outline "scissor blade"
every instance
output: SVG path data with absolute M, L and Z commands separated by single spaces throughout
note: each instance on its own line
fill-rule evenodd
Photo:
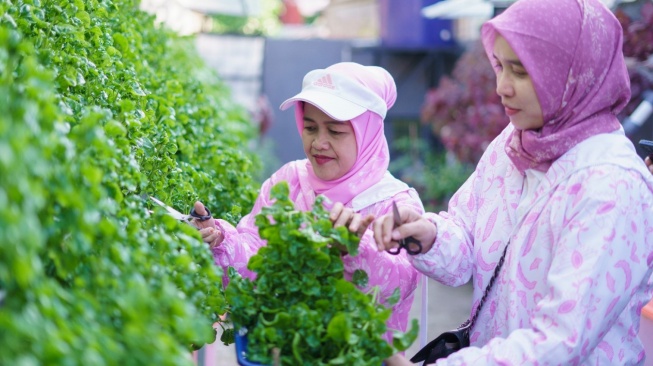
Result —
M 395 202 L 393 200 L 393 214 L 394 226 L 396 227 L 401 225 L 402 224 L 398 208 Z
M 170 207 L 165 204 L 161 201 L 157 199 L 154 197 L 150 196 L 151 199 L 156 203 L 162 207 L 165 208 L 169 215 L 178 220 L 188 220 L 190 217 L 190 215 L 185 215 Z

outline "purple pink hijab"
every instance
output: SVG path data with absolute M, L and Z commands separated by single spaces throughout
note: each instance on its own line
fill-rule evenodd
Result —
M 492 60 L 494 41 L 497 34 L 503 36 L 515 52 L 531 77 L 543 114 L 544 126 L 537 130 L 514 130 L 505 147 L 507 154 L 519 170 L 534 169 L 546 172 L 552 163 L 578 143 L 594 135 L 611 132 L 621 128 L 616 115 L 627 103 L 630 97 L 630 84 L 622 50 L 622 28 L 613 14 L 598 0 L 518 0 L 501 14 L 484 24 L 482 28 L 482 40 L 488 57 Z
M 319 178 L 314 174 L 310 161 L 306 159 L 306 168 L 308 176 L 308 180 L 316 195 L 323 194 L 333 202 L 349 203 L 356 196 L 381 180 L 384 176 L 388 168 L 390 157 L 387 142 L 384 133 L 383 117 L 369 110 L 351 120 L 357 144 L 357 158 L 353 167 L 341 178 L 330 181 L 326 181 Z M 392 108 L 397 96 L 396 86 L 393 78 L 385 69 L 374 66 L 365 66 L 350 62 L 343 62 L 331 66 L 325 69 L 346 76 L 368 88 L 384 100 L 388 109 Z M 302 102 L 297 102 L 295 109 L 295 119 L 300 136 L 304 127 Z

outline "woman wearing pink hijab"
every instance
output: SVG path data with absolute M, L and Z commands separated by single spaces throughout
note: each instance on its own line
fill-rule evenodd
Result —
M 400 209 L 404 224 L 394 229 L 389 216 L 376 219 L 373 227 L 380 251 L 395 247 L 400 238 L 412 235 L 423 243 L 423 253 L 410 258 L 416 269 L 444 284 L 458 286 L 473 280 L 474 289 L 471 319 L 477 316 L 469 332 L 469 346 L 437 361 L 437 365 L 642 365 L 646 356 L 638 334 L 641 309 L 653 295 L 653 178 L 622 129 L 616 115 L 630 98 L 629 80 L 622 52 L 622 29 L 614 15 L 598 0 L 518 0 L 502 13 L 482 26 L 482 39 L 488 56 L 495 67 L 498 92 L 511 123 L 489 146 L 472 175 L 452 198 L 447 212 L 423 214 L 409 209 Z M 387 365 L 411 365 L 402 356 L 392 356 Z
M 406 331 L 409 313 L 417 284 L 418 274 L 406 257 L 405 250 L 396 255 L 378 252 L 371 229 L 365 230 L 370 221 L 352 221 L 350 212 L 360 213 L 358 217 L 379 216 L 392 212 L 392 203 L 422 213 L 423 207 L 416 191 L 394 177 L 388 172 L 389 152 L 384 132 L 383 121 L 388 110 L 396 100 L 396 87 L 392 76 L 383 68 L 344 62 L 310 72 L 304 77 L 302 91 L 282 104 L 281 110 L 294 106 L 297 129 L 301 137 L 307 158 L 287 163 L 263 183 L 259 195 L 251 212 L 234 227 L 222 220 L 211 221 L 200 230 L 205 242 L 210 243 L 217 264 L 227 271 L 227 267 L 232 266 L 242 275 L 251 278 L 255 275 L 246 268 L 249 259 L 266 243 L 259 237 L 254 218 L 263 207 L 271 205 L 270 190 L 277 182 L 286 181 L 289 185 L 291 199 L 299 210 L 311 210 L 317 195 L 325 195 L 330 202 L 331 217 L 336 226 L 347 225 L 356 232 L 360 226 L 362 233 L 358 256 L 343 255 L 345 278 L 350 279 L 356 269 L 365 270 L 369 276 L 368 288 L 380 286 L 382 301 L 392 295 L 396 287 L 401 289 L 401 299 L 393 308 L 393 313 L 387 324 L 389 329 Z M 202 214 L 204 206 L 196 204 L 196 210 Z M 386 339 L 393 340 L 390 331 Z

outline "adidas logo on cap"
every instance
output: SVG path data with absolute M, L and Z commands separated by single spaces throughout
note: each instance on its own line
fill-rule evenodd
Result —
M 334 85 L 330 74 L 328 74 L 324 76 L 313 82 L 313 85 L 318 87 L 322 87 L 335 90 L 336 86 Z

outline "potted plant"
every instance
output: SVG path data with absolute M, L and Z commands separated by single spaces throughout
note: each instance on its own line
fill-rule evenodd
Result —
M 366 365 L 380 365 L 384 359 L 396 352 L 406 350 L 417 336 L 417 323 L 415 319 L 409 333 L 395 333 L 393 345 L 388 344 L 383 337 L 387 330 L 385 324 L 392 311 L 378 302 L 379 288 L 374 288 L 368 293 L 361 292 L 355 285 L 366 286 L 367 274 L 359 269 L 351 282 L 344 278 L 340 249 L 332 244 L 337 243 L 346 247 L 350 255 L 357 255 L 359 238 L 344 227 L 334 228 L 322 204 L 322 196 L 318 197 L 311 212 L 296 211 L 288 195 L 288 185 L 283 181 L 272 188 L 271 195 L 276 201 L 271 207 L 265 207 L 256 218 L 260 236 L 268 242 L 248 261 L 248 268 L 258 276 L 253 280 L 241 277 L 230 267 L 230 282 L 225 291 L 230 308 L 230 318 L 236 330 L 237 351 L 241 365 L 272 365 L 276 356 L 282 364 L 316 365 L 321 364 Z M 397 288 L 389 303 L 396 303 L 400 295 Z

